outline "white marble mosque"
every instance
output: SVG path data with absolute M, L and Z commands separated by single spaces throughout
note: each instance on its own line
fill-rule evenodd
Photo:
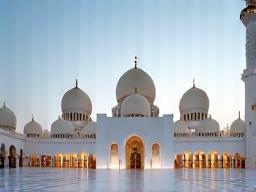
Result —
M 217 120 L 209 114 L 210 101 L 205 91 L 194 85 L 184 93 L 180 100 L 179 106 L 180 114 L 180 120 L 174 122 L 172 113 L 159 116 L 160 107 L 155 104 L 156 89 L 153 81 L 149 74 L 137 67 L 137 63 L 135 59 L 135 67 L 127 71 L 120 77 L 116 87 L 116 99 L 117 103 L 112 109 L 112 117 L 105 114 L 97 114 L 97 120 L 91 119 L 92 104 L 89 96 L 76 83 L 75 87 L 65 93 L 61 102 L 62 115 L 51 126 L 51 130 L 43 129 L 34 118 L 24 126 L 23 134 L 16 132 L 16 119 L 15 114 L 5 103 L 0 110 L 0 168 L 7 167 L 11 168 L 20 167 L 64 167 L 111 169 L 149 169 L 182 168 L 252 168 L 256 166 L 256 56 L 256 0 L 247 0 L 246 8 L 241 11 L 240 18 L 246 28 L 246 67 L 242 75 L 242 80 L 245 84 L 245 117 L 238 116 L 229 127 L 221 129 Z

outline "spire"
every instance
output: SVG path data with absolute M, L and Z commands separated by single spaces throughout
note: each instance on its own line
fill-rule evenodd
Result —
M 78 81 L 76 77 L 76 88 L 78 88 Z
M 34 114 L 32 112 L 32 121 L 34 121 Z
M 136 69 L 137 67 L 137 56 L 135 56 L 134 60 L 135 66 Z
M 6 106 L 6 104 L 4 100 L 3 107 L 4 109 Z
M 195 87 L 195 78 L 193 78 L 193 87 Z
M 238 115 L 239 119 L 241 119 L 240 115 L 240 111 L 239 109 Z

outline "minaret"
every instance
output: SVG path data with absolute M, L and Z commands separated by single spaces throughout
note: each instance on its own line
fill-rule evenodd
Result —
M 245 135 L 246 147 L 245 145 L 246 153 L 246 167 L 254 167 L 256 162 L 256 150 L 253 141 L 254 140 L 253 136 L 256 132 L 256 0 L 246 0 L 246 7 L 241 11 L 240 18 L 246 28 L 246 69 L 243 71 L 242 78 L 245 84 L 245 114 L 246 130 Z

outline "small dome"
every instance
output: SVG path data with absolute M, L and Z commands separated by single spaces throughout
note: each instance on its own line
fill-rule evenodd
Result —
M 241 133 L 245 132 L 246 124 L 241 118 L 236 119 L 231 125 L 230 128 L 230 132 L 233 133 Z
M 134 93 L 125 98 L 121 105 L 121 116 L 129 116 L 133 115 L 137 116 L 137 115 L 141 116 L 145 116 L 146 117 L 151 116 L 151 111 L 150 104 L 146 98 L 144 96 L 137 93 Z
M 84 135 L 91 135 L 96 134 L 96 124 L 97 126 L 96 122 L 92 121 L 89 121 L 83 128 L 81 131 L 81 134 Z
M 205 91 L 202 90 L 194 86 L 185 92 L 180 101 L 179 108 L 181 114 L 191 113 L 198 112 L 207 114 L 208 113 L 209 105 L 209 99 Z
M 64 94 L 61 104 L 63 114 L 64 113 L 83 113 L 88 114 L 90 115 L 92 111 L 92 104 L 90 99 L 89 96 L 76 85 L 77 86 L 73 88 Z
M 74 128 L 71 122 L 69 121 L 64 120 L 60 118 L 59 119 L 52 123 L 51 128 L 51 134 L 54 135 L 73 135 L 74 133 Z
M 200 123 L 198 127 L 199 128 L 196 128 L 195 132 L 198 133 L 218 133 L 220 131 L 220 127 L 218 122 L 210 117 L 211 118 L 208 118 L 204 120 L 200 121 Z
M 141 94 L 147 98 L 150 103 L 153 103 L 155 99 L 155 86 L 153 81 L 151 77 L 145 72 L 141 69 L 140 69 L 136 67 L 129 70 L 122 75 L 119 80 L 117 84 L 116 90 L 116 94 L 117 102 L 119 103 L 123 101 L 125 97 L 126 97 L 132 93 L 135 87 L 139 90 Z
M 50 138 L 50 134 L 49 130 L 45 129 L 44 131 L 43 129 L 43 138 Z
M 42 137 L 43 135 L 43 131 L 41 125 L 38 123 L 32 118 L 32 120 L 28 123 L 25 125 L 24 130 L 24 134 L 28 135 L 36 135 L 36 137 Z M 33 137 L 35 136 L 31 136 Z
M 16 117 L 14 113 L 10 109 L 5 106 L 5 103 L 4 105 L 1 109 L 0 107 L 0 127 L 1 127 L 12 130 L 13 131 L 15 131 L 16 127 Z
M 190 133 L 190 130 L 189 130 L 187 125 L 185 121 L 179 120 L 175 122 L 175 123 L 174 133 Z

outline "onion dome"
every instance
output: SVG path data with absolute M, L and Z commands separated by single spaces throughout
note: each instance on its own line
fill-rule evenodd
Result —
M 202 90 L 193 85 L 194 86 L 184 93 L 180 101 L 179 108 L 181 116 L 185 114 L 194 113 L 202 113 L 206 114 L 208 113 L 209 105 L 209 99 L 205 91 Z
M 64 113 L 69 113 L 88 114 L 90 115 L 92 111 L 92 104 L 90 99 L 88 95 L 82 90 L 78 87 L 78 83 L 76 80 L 76 86 L 64 94 L 61 104 L 63 114 Z
M 51 134 L 52 136 L 61 135 L 73 135 L 74 133 L 74 128 L 71 122 L 69 121 L 64 120 L 59 117 L 59 119 L 52 123 L 51 128 Z
M 175 122 L 174 133 L 190 133 L 190 130 L 189 130 L 187 125 L 185 121 L 179 120 Z
M 120 78 L 117 84 L 116 90 L 116 94 L 117 102 L 119 103 L 123 101 L 125 97 L 129 96 L 133 91 L 135 87 L 139 89 L 141 94 L 145 97 L 147 98 L 150 103 L 153 103 L 155 99 L 155 86 L 153 81 L 151 77 L 145 72 L 141 69 L 137 68 L 136 63 L 135 64 L 135 68 L 133 68 L 124 73 Z
M 5 102 L 2 108 L 0 108 L 0 127 L 6 130 L 8 130 L 15 131 L 16 127 L 16 117 L 14 113 L 15 112 L 12 112 L 7 106 L 6 108 Z
M 32 120 L 30 122 L 25 125 L 24 130 L 24 134 L 28 135 L 26 136 L 29 137 L 36 137 L 38 138 L 43 136 L 43 131 L 41 125 L 32 118 Z
M 240 111 L 239 113 L 239 118 L 237 119 L 231 124 L 230 129 L 230 133 L 241 133 L 245 132 L 246 126 L 245 120 L 244 122 L 240 117 Z
M 199 128 L 196 128 L 195 132 L 198 133 L 218 133 L 220 131 L 220 127 L 218 122 L 214 119 L 213 120 L 210 116 L 210 118 L 205 119 L 201 121 L 198 127 Z
M 89 121 L 83 128 L 81 131 L 81 135 L 96 135 L 96 124 L 97 126 L 96 122 L 92 121 Z
M 43 138 L 50 138 L 50 134 L 49 130 L 45 129 L 43 131 Z
M 143 116 L 147 117 L 151 116 L 151 110 L 149 101 L 142 95 L 137 93 L 134 93 L 125 98 L 121 105 L 121 116 Z

